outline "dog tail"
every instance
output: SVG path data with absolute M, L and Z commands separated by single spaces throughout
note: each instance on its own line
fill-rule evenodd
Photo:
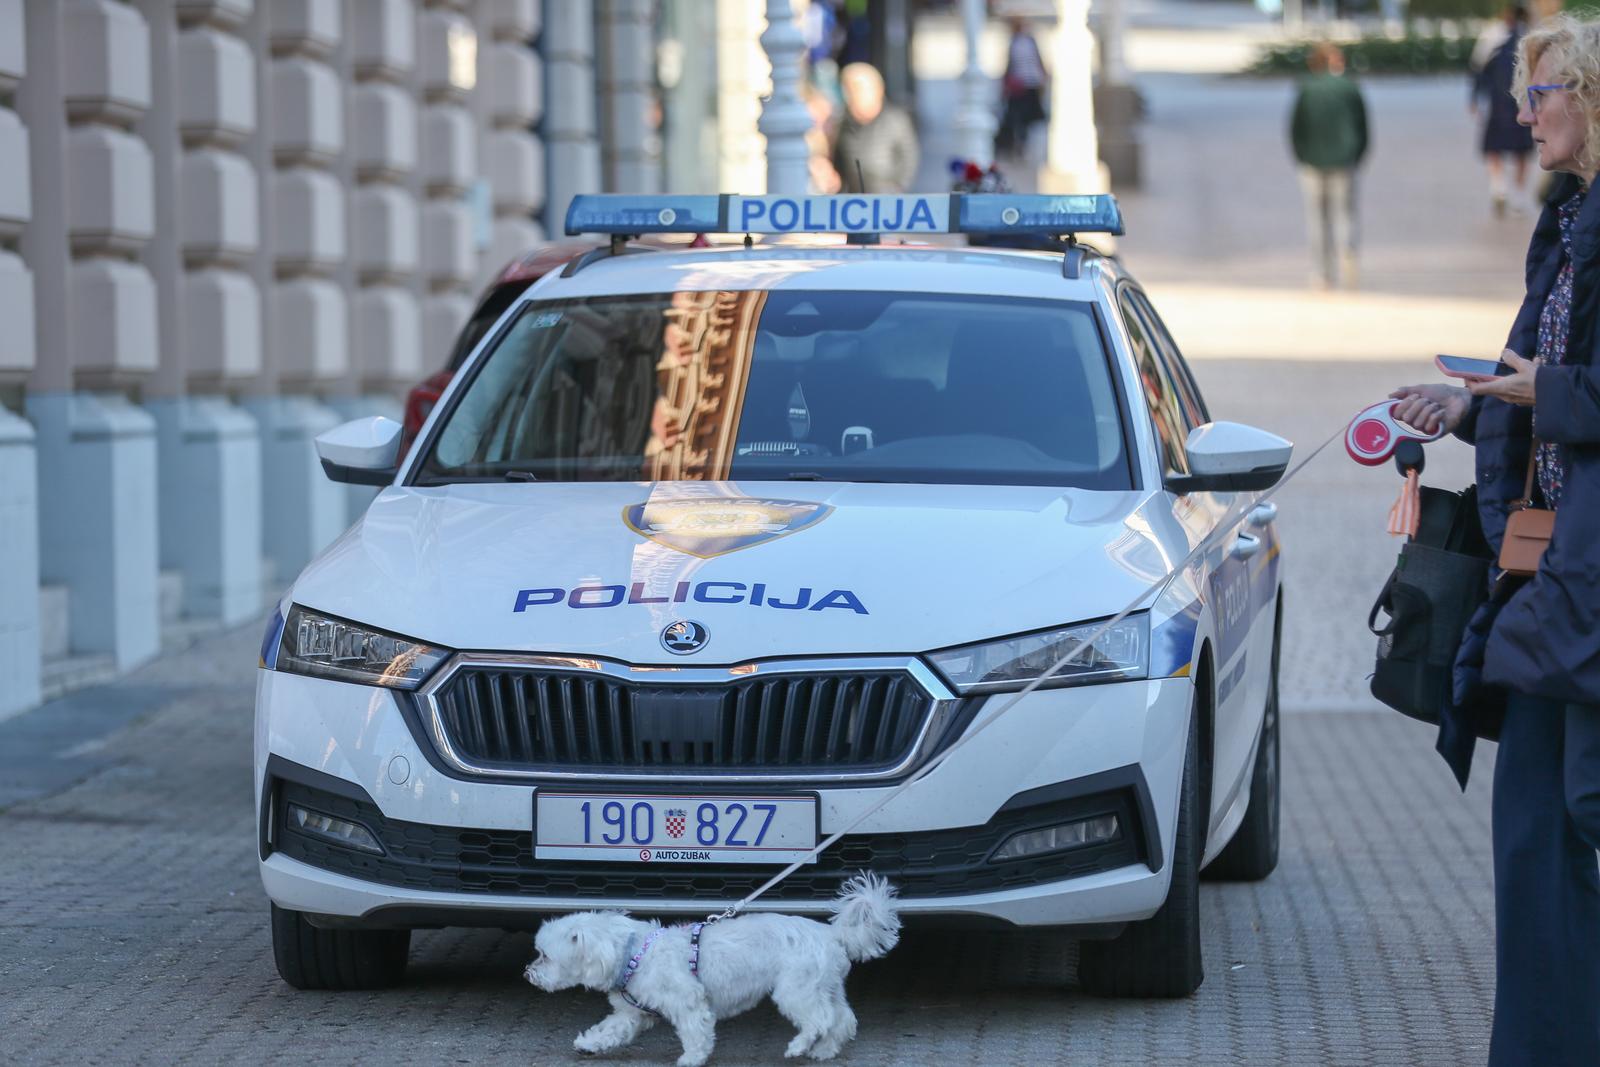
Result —
M 860 962 L 882 956 L 897 944 L 901 924 L 898 915 L 897 892 L 887 880 L 875 874 L 860 873 L 846 881 L 835 904 L 835 912 L 830 921 L 833 932 L 851 961 Z

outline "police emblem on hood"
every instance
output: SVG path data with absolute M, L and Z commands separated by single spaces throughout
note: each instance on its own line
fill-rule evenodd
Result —
M 696 557 L 711 558 L 778 539 L 815 525 L 835 509 L 831 506 L 813 502 L 755 498 L 688 498 L 646 501 L 623 509 L 623 520 L 630 529 L 653 542 Z

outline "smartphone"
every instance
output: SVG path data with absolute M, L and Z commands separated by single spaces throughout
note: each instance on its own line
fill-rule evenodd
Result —
M 1435 358 L 1436 367 L 1446 375 L 1470 381 L 1481 381 L 1495 378 L 1501 365 L 1499 361 L 1442 354 L 1438 354 Z

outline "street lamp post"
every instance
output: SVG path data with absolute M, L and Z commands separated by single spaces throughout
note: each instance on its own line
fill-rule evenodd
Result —
M 811 117 L 800 94 L 801 64 L 805 38 L 795 16 L 791 0 L 768 0 L 766 7 L 767 29 L 760 35 L 760 42 L 770 61 L 772 72 L 772 92 L 764 104 L 757 128 L 766 139 L 767 193 L 803 196 L 809 189 L 809 150 L 805 137 L 811 126 Z
M 986 168 L 992 161 L 996 121 L 992 109 L 992 83 L 979 66 L 978 54 L 979 40 L 985 21 L 985 0 L 962 0 L 962 16 L 967 48 L 966 67 L 960 78 L 960 101 L 954 123 L 959 149 L 963 158 Z

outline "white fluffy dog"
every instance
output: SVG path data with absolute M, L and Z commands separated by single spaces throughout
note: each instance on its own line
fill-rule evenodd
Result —
M 578 987 L 607 992 L 613 1013 L 578 1036 L 573 1045 L 579 1052 L 600 1053 L 627 1046 L 660 1017 L 674 1027 L 683 1047 L 678 1067 L 697 1067 L 707 1061 L 714 1047 L 716 1020 L 743 1013 L 769 995 L 781 1013 L 799 1029 L 785 1055 L 830 1059 L 856 1034 L 857 1020 L 845 998 L 844 981 L 851 963 L 880 957 L 897 944 L 900 926 L 894 889 L 881 877 L 860 874 L 845 883 L 828 924 L 783 914 L 747 914 L 703 926 L 699 942 L 698 977 L 691 970 L 691 932 L 687 926 L 664 927 L 617 912 L 582 912 L 542 923 L 535 940 L 537 958 L 525 968 L 528 981 L 546 992 Z

